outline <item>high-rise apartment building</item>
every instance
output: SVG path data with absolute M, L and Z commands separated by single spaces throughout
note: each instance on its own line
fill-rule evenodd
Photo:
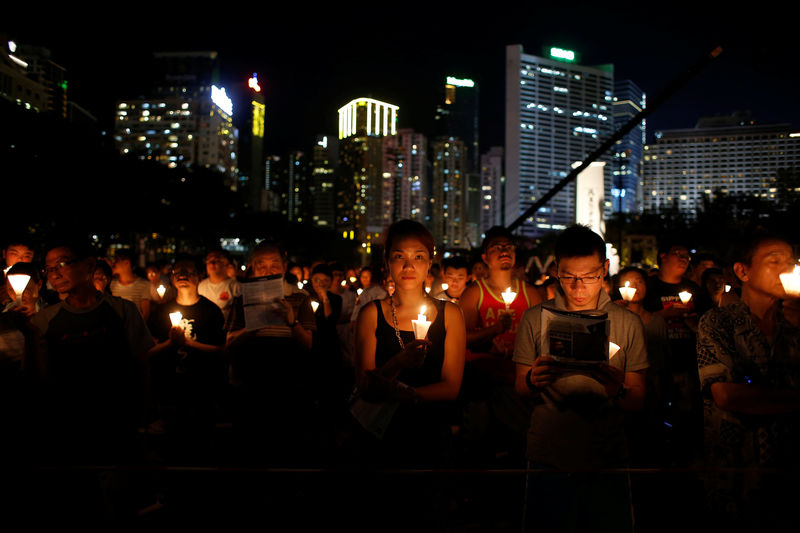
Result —
M 524 54 L 521 44 L 506 47 L 506 136 L 505 173 L 506 177 L 505 220 L 509 225 L 572 170 L 571 164 L 583 160 L 613 132 L 613 100 L 614 78 L 612 65 L 584 66 L 577 63 L 577 56 L 573 51 L 550 48 L 549 58 Z M 539 236 L 550 231 L 563 229 L 575 220 L 575 190 L 574 182 L 566 187 L 521 226 L 518 232 L 527 236 Z M 606 165 L 605 199 L 610 197 L 611 181 L 610 166 Z M 610 211 L 610 201 L 605 207 Z
M 468 151 L 467 157 L 470 171 L 477 171 L 479 163 L 479 89 L 477 83 L 472 79 L 447 76 L 444 88 L 444 102 L 437 106 L 435 118 L 437 122 L 437 132 L 438 136 L 457 137 L 463 141 Z
M 384 213 L 385 203 L 383 167 L 383 137 L 397 134 L 397 122 L 398 106 L 368 98 L 357 98 L 339 109 L 339 176 L 336 194 L 336 227 L 345 235 L 351 235 L 360 240 L 366 253 L 370 253 L 372 241 L 379 238 L 384 226 Z
M 142 159 L 154 160 L 172 167 L 203 167 L 222 173 L 226 179 L 225 183 L 232 191 L 238 187 L 238 132 L 233 125 L 233 104 L 225 89 L 215 84 L 219 73 L 217 52 L 172 52 L 154 54 L 155 77 L 153 81 L 152 97 L 122 100 L 117 102 L 114 136 L 117 148 L 124 154 L 131 154 Z
M 780 169 L 797 169 L 800 164 L 800 131 L 787 124 L 756 125 L 736 115 L 725 119 L 716 118 L 699 121 L 696 128 L 657 132 L 655 142 L 645 147 L 643 179 L 643 209 L 657 211 L 675 207 L 686 216 L 693 217 L 702 209 L 704 199 L 711 198 L 717 193 L 753 195 L 773 201 L 777 196 L 776 178 Z
M 446 248 L 466 248 L 470 246 L 467 230 L 467 172 L 468 162 L 467 157 L 468 151 L 462 140 L 452 137 L 440 137 L 435 140 L 432 147 L 433 166 L 432 164 L 433 202 L 431 206 L 433 234 L 437 243 L 441 243 Z
M 336 158 L 338 143 L 336 139 L 327 135 L 318 135 L 313 149 L 312 172 L 313 200 L 313 224 L 323 227 L 333 228 L 335 223 L 335 186 Z
M 429 179 L 428 144 L 426 136 L 411 129 L 399 129 L 396 135 L 384 137 L 383 148 L 384 207 L 388 218 L 383 222 L 387 224 L 402 219 L 412 219 L 429 226 L 430 218 L 429 212 L 431 183 Z
M 481 201 L 479 229 L 482 238 L 486 231 L 494 226 L 505 225 L 503 206 L 503 198 L 505 182 L 505 177 L 503 172 L 504 152 L 503 147 L 492 147 L 489 151 L 481 156 Z
M 612 151 L 611 167 L 613 179 L 611 192 L 612 208 L 614 212 L 629 213 L 637 213 L 641 211 L 642 201 L 642 189 L 641 185 L 643 149 L 645 143 L 646 123 L 643 121 L 616 143 Z M 614 130 L 621 128 L 646 107 L 646 95 L 635 83 L 629 80 L 616 80 L 614 86 L 614 99 L 613 106 Z

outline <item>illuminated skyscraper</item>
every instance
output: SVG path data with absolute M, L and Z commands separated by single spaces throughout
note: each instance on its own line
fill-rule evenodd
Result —
M 236 190 L 238 183 L 238 132 L 233 125 L 233 104 L 225 89 L 214 83 L 218 65 L 216 52 L 155 53 L 154 65 L 157 73 L 153 85 L 153 97 L 121 100 L 117 104 L 114 132 L 116 147 L 124 154 L 131 154 L 141 159 L 154 160 L 174 168 L 179 166 L 191 168 L 200 166 L 222 173 L 226 178 L 225 183 L 232 190 Z
M 336 194 L 336 228 L 345 235 L 351 235 L 360 240 L 366 252 L 370 254 L 371 242 L 380 236 L 384 226 L 384 212 L 383 143 L 383 137 L 396 134 L 398 106 L 368 98 L 357 98 L 339 109 L 339 176 Z
M 430 186 L 427 151 L 429 142 L 425 136 L 410 129 L 399 129 L 396 135 L 388 136 L 383 139 L 383 161 L 385 224 L 406 218 L 418 221 L 429 226 L 429 210 Z
M 494 226 L 505 225 L 503 206 L 503 197 L 505 181 L 503 170 L 504 151 L 502 147 L 492 147 L 488 152 L 482 155 L 481 160 L 481 209 L 479 230 L 481 234 L 481 240 L 487 230 Z
M 549 58 L 525 54 L 521 45 L 507 46 L 506 63 L 506 181 L 505 222 L 510 224 L 571 171 L 571 164 L 582 160 L 613 132 L 613 65 L 591 67 L 577 64 L 575 52 L 552 47 Z M 520 233 L 529 236 L 538 236 L 553 230 L 563 229 L 575 220 L 575 182 L 566 187 L 520 227 Z M 605 209 L 610 211 L 611 167 L 606 164 Z
M 315 225 L 329 228 L 333 228 L 335 223 L 335 188 L 336 156 L 338 144 L 337 139 L 326 135 L 318 135 L 316 143 L 313 149 L 312 175 L 313 191 L 313 221 Z
M 467 156 L 468 150 L 462 141 L 453 137 L 441 137 L 434 142 L 432 147 L 433 163 L 432 175 L 433 183 L 432 223 L 434 236 L 437 242 L 448 248 L 468 248 L 470 244 L 467 234 Z
M 445 83 L 445 89 L 444 102 L 438 105 L 435 118 L 439 124 L 437 128 L 439 136 L 456 137 L 463 141 L 468 151 L 467 157 L 470 171 L 476 171 L 479 167 L 479 91 L 477 83 L 470 79 L 447 76 Z
M 614 211 L 625 213 L 639 213 L 642 208 L 642 190 L 640 183 L 642 176 L 642 160 L 646 131 L 646 124 L 643 120 L 639 125 L 618 141 L 612 151 L 612 168 L 613 182 L 611 192 L 612 207 Z M 614 122 L 614 129 L 618 130 L 623 126 L 646 106 L 646 95 L 636 84 L 629 80 L 619 80 L 615 82 L 613 110 Z
M 645 147 L 643 178 L 643 209 L 655 211 L 676 208 L 686 216 L 693 218 L 702 210 L 706 199 L 711 200 L 719 193 L 753 196 L 772 201 L 779 200 L 778 172 L 800 168 L 800 131 L 788 124 L 771 124 L 757 125 L 747 118 L 737 115 L 700 120 L 695 128 L 656 132 L 656 141 Z
M 264 196 L 261 192 L 266 189 L 264 147 L 265 119 L 265 105 L 263 92 L 256 73 L 248 79 L 246 95 L 249 102 L 249 112 L 243 113 L 245 118 L 239 140 L 240 157 L 239 162 L 239 187 L 245 207 L 251 211 L 264 211 L 268 207 L 263 202 Z

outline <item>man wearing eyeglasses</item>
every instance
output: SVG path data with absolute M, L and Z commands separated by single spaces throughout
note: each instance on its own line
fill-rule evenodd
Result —
M 602 280 L 607 273 L 609 263 L 605 256 L 605 243 L 601 237 L 585 226 L 571 226 L 560 235 L 556 244 L 555 253 L 559 282 L 554 299 L 526 311 L 520 325 L 513 358 L 516 364 L 515 387 L 518 393 L 535 400 L 528 436 L 527 456 L 533 467 L 588 470 L 627 466 L 627 449 L 624 428 L 624 411 L 643 408 L 645 389 L 644 371 L 648 367 L 642 322 L 637 315 L 613 303 L 603 288 Z M 537 522 L 531 524 L 544 531 L 568 530 L 567 523 L 590 524 L 594 530 L 632 531 L 627 478 L 597 474 L 575 474 L 532 477 L 528 515 Z M 541 329 L 542 309 L 545 305 L 568 311 L 602 310 L 607 313 L 609 324 L 609 341 L 621 347 L 608 362 L 581 373 L 561 371 L 548 354 L 541 353 Z
M 154 343 L 137 308 L 132 302 L 97 291 L 92 281 L 97 259 L 91 247 L 83 243 L 64 243 L 50 248 L 45 257 L 47 279 L 63 298 L 61 302 L 45 308 L 31 319 L 39 339 L 37 358 L 43 393 L 41 419 L 45 434 L 40 442 L 53 443 L 42 451 L 51 454 L 50 460 L 82 464 L 105 462 L 113 463 L 131 460 L 136 449 L 136 432 L 140 419 L 143 402 L 143 380 L 144 356 Z

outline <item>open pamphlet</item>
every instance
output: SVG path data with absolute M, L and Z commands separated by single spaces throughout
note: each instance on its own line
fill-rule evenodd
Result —
M 280 301 L 284 296 L 283 275 L 276 275 L 251 279 L 241 283 L 242 299 L 245 321 L 245 327 L 247 331 L 257 330 L 267 326 L 281 326 L 286 324 L 286 312 Z
M 585 370 L 595 365 L 609 362 L 609 322 L 607 313 L 601 310 L 567 311 L 544 305 L 541 314 L 541 339 L 540 354 L 551 356 L 554 360 L 554 365 L 564 369 Z

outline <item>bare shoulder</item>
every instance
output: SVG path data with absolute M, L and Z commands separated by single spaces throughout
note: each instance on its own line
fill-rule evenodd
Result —
M 477 300 L 480 292 L 480 288 L 477 283 L 471 282 L 464 291 L 460 299 L 461 306 L 464 306 L 465 302 L 473 304 L 478 301 Z
M 464 319 L 462 310 L 460 306 L 454 303 L 450 302 L 446 302 L 443 308 L 445 313 L 445 321 L 446 325 L 449 324 L 457 325 L 459 323 L 464 323 Z
M 543 299 L 540 293 L 535 286 L 526 283 L 525 286 L 528 297 L 528 300 L 532 307 L 540 303 L 542 303 Z
M 377 307 L 371 302 L 369 302 L 360 309 L 357 319 L 357 324 L 377 324 Z

